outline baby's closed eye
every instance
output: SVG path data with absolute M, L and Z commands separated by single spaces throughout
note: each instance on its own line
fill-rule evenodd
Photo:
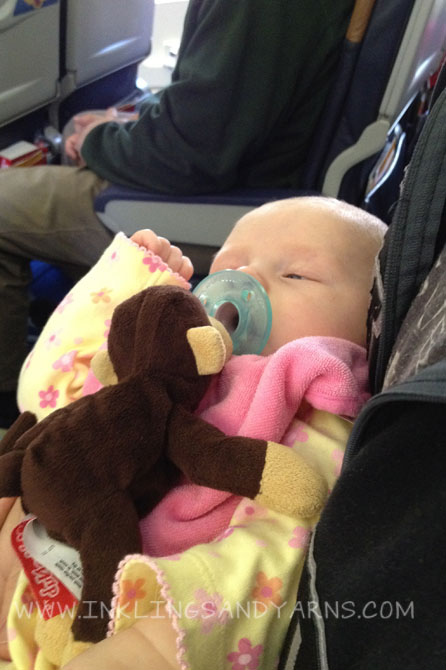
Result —
M 295 273 L 287 273 L 285 276 L 285 278 L 296 279 L 305 279 L 307 278 L 303 275 L 302 275 Z

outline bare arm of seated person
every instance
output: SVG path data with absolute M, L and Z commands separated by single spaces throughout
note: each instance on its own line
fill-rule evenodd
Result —
M 68 663 L 62 670 L 135 670 L 176 670 L 180 667 L 177 659 L 176 634 L 165 608 L 160 607 L 155 618 L 142 619 L 129 628 L 95 645 Z
M 11 601 L 15 588 L 21 565 L 12 547 L 10 540 L 11 530 L 22 521 L 24 514 L 19 501 L 9 498 L 0 499 L 0 659 L 6 660 L 10 660 L 7 643 L 6 620 Z

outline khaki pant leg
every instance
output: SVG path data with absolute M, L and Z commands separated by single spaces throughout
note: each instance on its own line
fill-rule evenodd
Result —
M 28 310 L 28 286 L 30 278 L 29 260 L 36 259 L 64 266 L 92 267 L 113 237 L 112 233 L 104 227 L 94 212 L 92 199 L 109 184 L 87 169 L 53 166 L 39 166 L 31 168 L 16 168 L 0 170 L 0 391 L 14 390 L 21 364 L 25 356 Z

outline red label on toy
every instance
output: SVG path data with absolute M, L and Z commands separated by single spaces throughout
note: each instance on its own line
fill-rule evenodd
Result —
M 13 529 L 11 536 L 12 544 L 21 562 L 35 599 L 38 610 L 44 620 L 50 619 L 60 614 L 65 615 L 68 613 L 74 614 L 74 609 L 78 602 L 74 595 L 65 587 L 63 583 L 59 580 L 41 564 L 32 557 L 24 543 L 24 531 L 28 524 L 32 523 L 35 517 L 26 519 Z

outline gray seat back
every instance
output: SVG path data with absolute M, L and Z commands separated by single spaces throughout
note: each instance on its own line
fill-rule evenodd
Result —
M 46 0 L 39 8 L 21 1 L 13 0 L 0 0 L 0 128 L 18 118 L 47 104 L 56 98 L 58 94 L 59 64 L 59 25 L 60 5 L 59 0 Z
M 98 0 L 67 0 L 63 52 L 66 71 L 62 79 L 62 97 L 67 96 L 76 89 L 131 64 L 141 61 L 150 53 L 154 7 L 154 0 Z

